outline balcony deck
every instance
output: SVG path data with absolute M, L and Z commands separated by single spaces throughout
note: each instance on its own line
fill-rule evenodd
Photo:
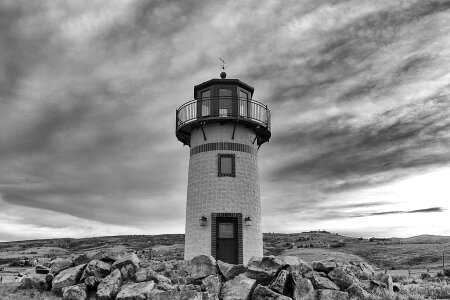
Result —
M 258 146 L 270 140 L 271 135 L 270 126 L 270 111 L 267 106 L 255 100 L 236 97 L 227 97 L 222 96 L 218 97 L 206 98 L 196 100 L 192 100 L 179 107 L 176 111 L 176 135 L 179 141 L 186 145 L 190 145 L 190 138 L 192 130 L 207 124 L 217 123 L 222 124 L 228 123 L 233 124 L 241 124 L 254 130 L 257 137 L 256 140 Z

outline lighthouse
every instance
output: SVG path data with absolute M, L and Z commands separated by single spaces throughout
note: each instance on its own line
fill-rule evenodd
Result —
M 260 186 L 257 158 L 259 147 L 271 138 L 270 113 L 268 106 L 253 99 L 254 88 L 238 79 L 226 79 L 226 73 L 222 72 L 219 78 L 210 80 L 194 86 L 194 99 L 180 106 L 176 111 L 176 138 L 190 149 L 187 195 L 184 260 L 201 254 L 210 255 L 219 260 L 234 264 L 246 264 L 252 256 L 263 256 L 263 246 L 261 219 Z

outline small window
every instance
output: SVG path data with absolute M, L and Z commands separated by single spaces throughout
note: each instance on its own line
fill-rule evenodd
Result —
M 235 177 L 235 155 L 233 154 L 219 154 L 218 159 L 218 177 L 225 176 Z
M 234 228 L 233 223 L 219 223 L 219 232 L 218 237 L 222 239 L 225 238 L 234 238 Z

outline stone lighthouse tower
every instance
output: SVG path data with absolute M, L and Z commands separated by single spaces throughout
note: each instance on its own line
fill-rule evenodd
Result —
M 267 106 L 253 99 L 254 88 L 238 79 L 226 79 L 226 74 L 222 71 L 220 79 L 211 79 L 194 87 L 194 100 L 187 102 L 176 110 L 176 135 L 179 141 L 190 147 L 185 238 L 185 260 L 200 254 L 211 255 L 217 259 L 230 263 L 238 264 L 247 263 L 251 256 L 263 256 L 263 247 L 261 221 L 260 188 L 257 161 L 258 148 L 264 143 L 268 142 L 271 136 L 270 125 L 270 112 Z

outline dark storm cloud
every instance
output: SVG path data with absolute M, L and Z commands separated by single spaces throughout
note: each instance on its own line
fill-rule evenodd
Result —
M 273 139 L 261 149 L 262 186 L 270 196 L 269 213 L 305 212 L 318 220 L 348 216 L 347 210 L 369 207 L 379 210 L 387 201 L 337 204 L 330 195 L 379 185 L 414 174 L 419 170 L 449 163 L 449 82 L 445 77 L 449 64 L 445 54 L 448 10 L 449 1 L 302 1 L 281 2 L 123 1 L 104 1 L 100 0 L 60 4 L 50 2 L 2 1 L 0 7 L 0 197 L 9 207 L 23 212 L 23 217 L 43 228 L 49 224 L 34 217 L 26 209 L 69 215 L 106 224 L 135 225 L 154 228 L 164 220 L 178 221 L 182 230 L 186 190 L 188 151 L 174 139 L 174 109 L 192 96 L 192 86 L 218 74 L 218 57 L 224 57 L 229 63 L 229 74 L 255 86 L 255 98 L 269 104 L 272 112 Z M 322 206 L 335 208 L 322 211 Z

